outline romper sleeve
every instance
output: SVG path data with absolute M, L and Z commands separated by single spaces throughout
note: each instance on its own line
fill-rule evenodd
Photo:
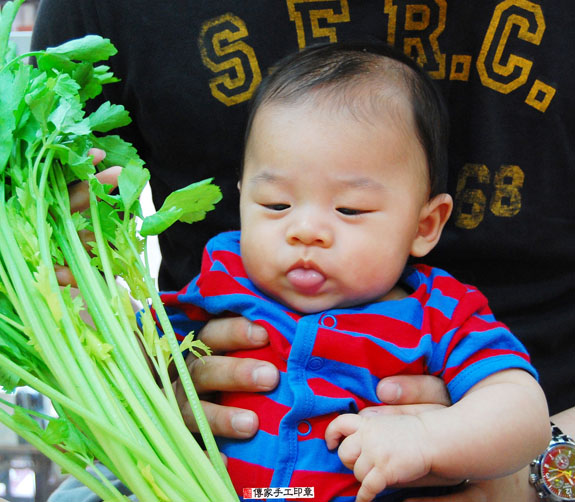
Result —
M 233 274 L 243 274 L 239 252 L 239 232 L 227 232 L 210 239 L 203 251 L 201 271 L 194 279 L 179 291 L 160 292 L 160 296 L 172 327 L 179 342 L 191 332 L 198 333 L 211 318 L 218 316 L 224 316 L 228 314 L 230 290 L 228 284 L 236 286 L 238 282 Z M 162 330 L 155 311 L 151 310 L 161 335 Z
M 483 379 L 497 372 L 509 369 L 523 369 L 537 379 L 537 373 L 524 346 L 510 331 L 506 325 L 496 320 L 488 305 L 486 297 L 475 288 L 459 284 L 464 292 L 459 298 L 454 299 L 454 308 L 449 320 L 445 323 L 440 336 L 432 335 L 433 350 L 428 365 L 429 373 L 441 377 L 445 382 L 453 402 L 457 401 L 473 386 Z

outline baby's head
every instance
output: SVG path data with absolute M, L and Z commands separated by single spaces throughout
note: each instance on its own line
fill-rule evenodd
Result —
M 410 59 L 384 44 L 335 44 L 307 49 L 282 61 L 264 81 L 256 93 L 246 135 L 246 144 L 241 185 L 242 254 L 247 273 L 260 289 L 295 310 L 307 313 L 391 298 L 395 293 L 394 288 L 410 255 L 423 256 L 435 246 L 451 210 L 451 198 L 443 192 L 446 183 L 447 115 L 442 100 L 430 78 Z

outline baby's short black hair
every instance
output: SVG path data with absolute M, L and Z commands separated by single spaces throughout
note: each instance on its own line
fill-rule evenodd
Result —
M 267 104 L 288 104 L 301 101 L 313 95 L 326 92 L 335 98 L 341 93 L 343 101 L 334 101 L 348 108 L 354 106 L 353 92 L 361 86 L 384 94 L 388 89 L 404 91 L 412 107 L 417 135 L 427 159 L 431 197 L 446 191 L 447 181 L 447 151 L 449 120 L 446 106 L 440 93 L 432 79 L 417 63 L 402 52 L 387 44 L 378 42 L 349 42 L 310 46 L 281 60 L 259 86 L 252 99 L 245 140 L 247 144 L 255 116 L 260 107 Z

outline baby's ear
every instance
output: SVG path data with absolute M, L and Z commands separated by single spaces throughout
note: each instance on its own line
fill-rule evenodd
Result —
M 450 216 L 453 206 L 453 201 L 451 196 L 446 193 L 442 193 L 429 200 L 421 210 L 417 234 L 412 244 L 411 255 L 415 257 L 422 257 L 429 253 L 435 246 L 439 240 L 443 229 Z

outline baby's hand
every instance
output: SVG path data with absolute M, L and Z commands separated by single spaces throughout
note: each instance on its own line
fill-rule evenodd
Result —
M 338 454 L 343 464 L 354 472 L 356 479 L 362 483 L 356 498 L 356 502 L 369 502 L 387 487 L 405 483 L 421 478 L 430 472 L 432 456 L 423 422 L 418 416 L 402 415 L 371 415 L 363 416 L 352 414 L 344 414 L 333 420 L 327 428 L 325 436 L 328 448 L 333 449 L 339 446 Z

